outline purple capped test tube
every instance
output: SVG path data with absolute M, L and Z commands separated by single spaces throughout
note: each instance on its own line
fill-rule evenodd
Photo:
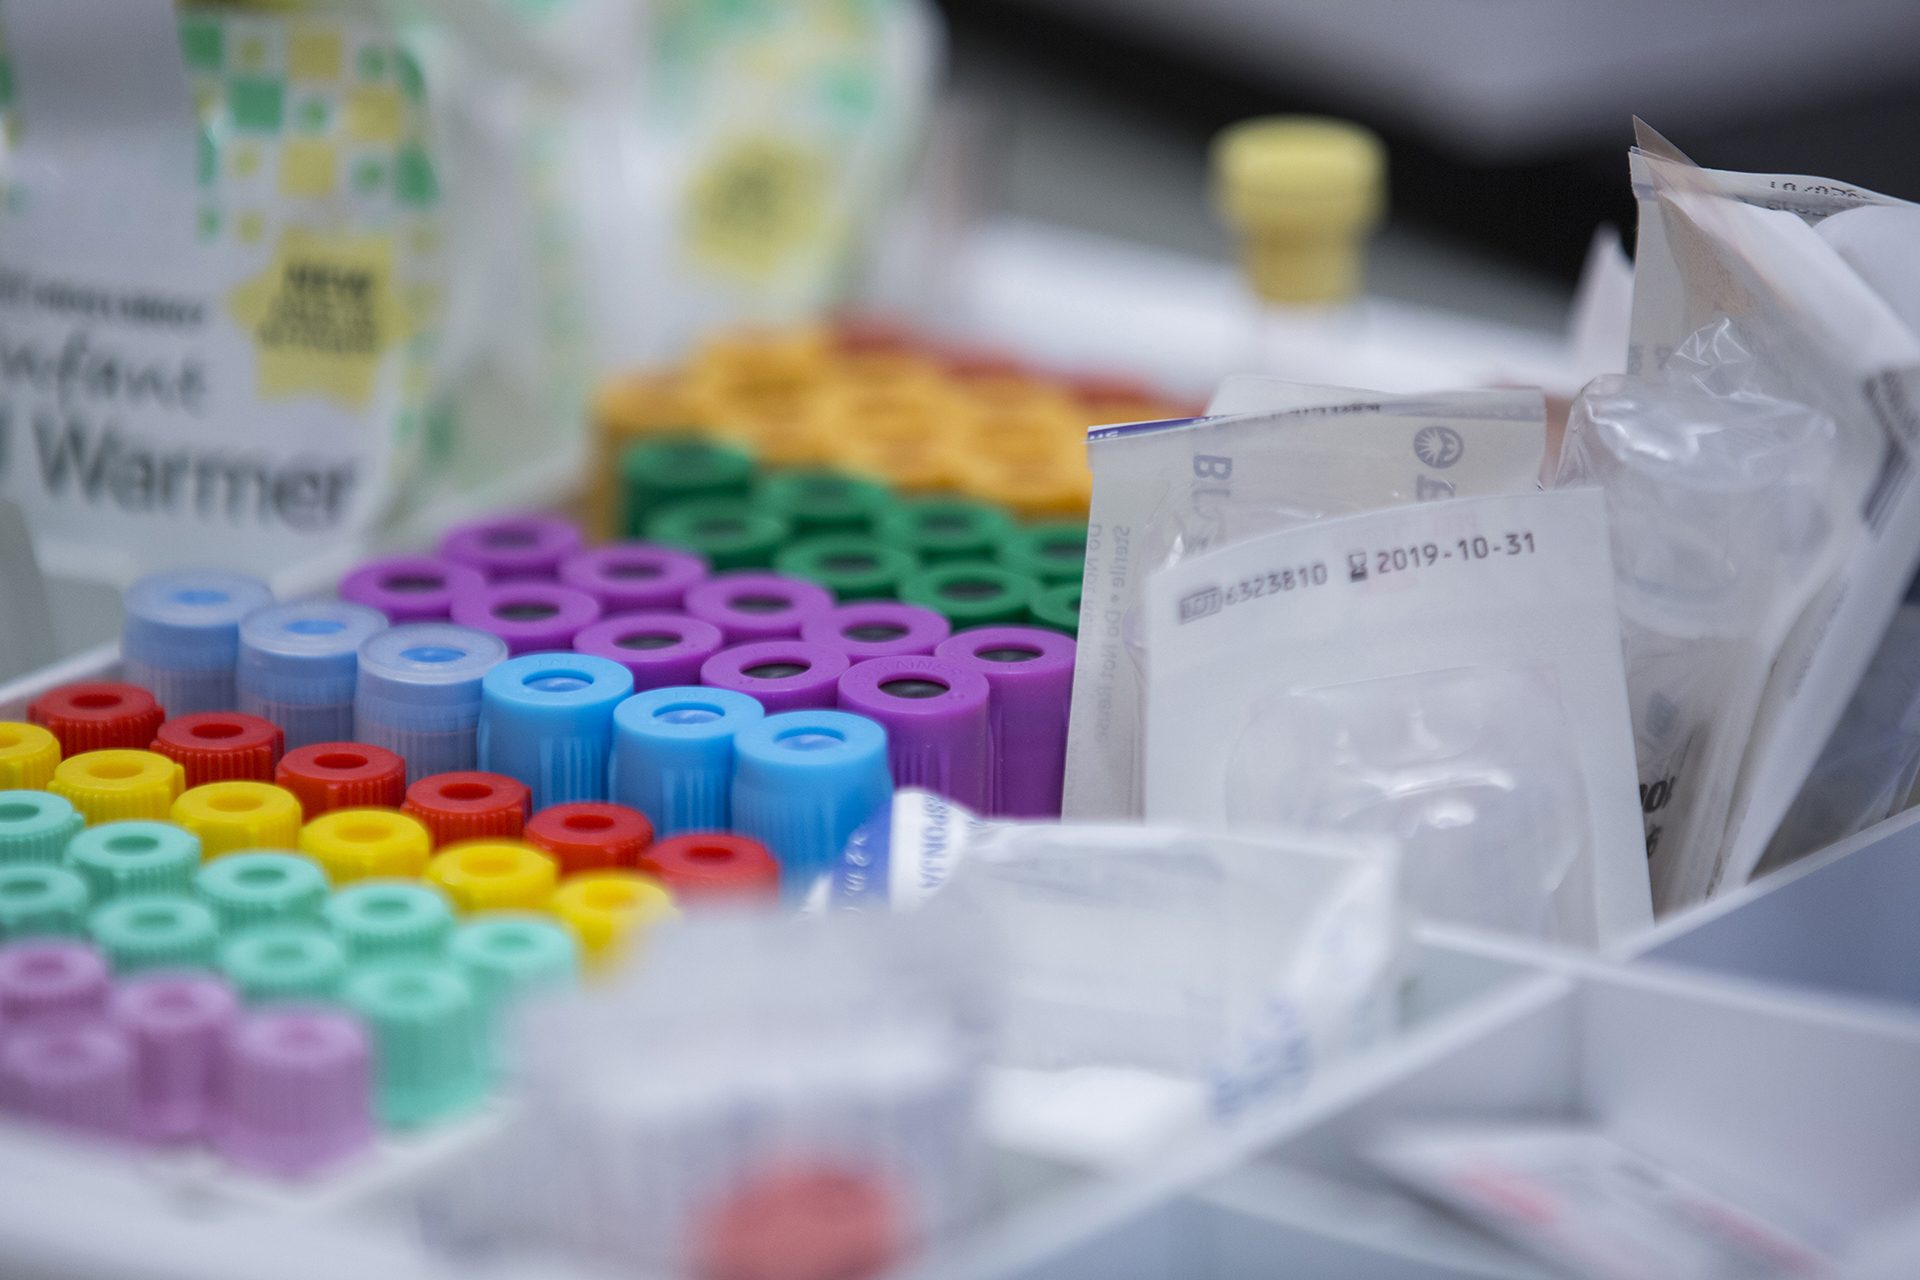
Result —
M 206 1130 L 215 1105 L 214 1080 L 226 1038 L 239 1010 L 233 990 L 223 979 L 204 973 L 164 972 L 140 976 L 117 987 L 110 1000 L 110 1021 L 127 1036 L 134 1055 L 135 1079 L 134 1130 L 150 1141 L 173 1142 L 199 1137 Z
M 345 1011 L 319 1007 L 277 1006 L 243 1016 L 228 1036 L 222 1077 L 224 1106 L 213 1127 L 213 1147 L 236 1165 L 280 1176 L 299 1176 L 335 1163 L 371 1145 L 374 1137 L 372 1053 L 368 1035 L 358 1019 Z
M 579 550 L 584 543 L 579 528 L 563 518 L 533 513 L 515 513 L 457 525 L 444 536 L 438 548 L 441 558 L 479 570 L 491 583 L 553 579 L 561 562 Z
M 642 542 L 620 542 L 575 553 L 559 565 L 558 581 L 595 596 L 607 614 L 681 609 L 688 590 L 708 577 L 708 566 L 703 558 L 686 550 Z
M 132 1136 L 136 1094 L 136 1071 L 133 1051 L 126 1035 L 101 1020 L 53 1023 L 15 1030 L 0 1040 L 0 1107 L 30 1121 L 121 1140 Z
M 856 662 L 839 681 L 839 708 L 877 721 L 887 730 L 889 759 L 896 788 L 916 787 L 932 791 L 977 811 L 984 810 L 990 796 L 990 687 L 986 678 L 957 663 L 933 656 L 907 655 Z
M 341 580 L 338 593 L 341 599 L 376 609 L 396 625 L 411 622 L 445 621 L 450 618 L 453 601 L 459 593 L 483 588 L 487 580 L 479 570 L 433 556 L 416 555 L 391 557 L 365 562 Z
M 936 656 L 981 674 L 990 685 L 990 738 L 992 761 L 988 815 L 1009 818 L 1059 818 L 1061 811 L 1068 721 L 1076 648 L 1072 638 L 1051 630 L 1023 626 L 981 627 L 956 634 L 936 647 Z
M 533 652 L 570 649 L 577 634 L 601 618 L 600 603 L 587 593 L 551 582 L 518 581 L 492 584 L 473 591 L 462 592 L 453 600 L 452 621 L 496 636 L 507 645 L 510 657 Z
M 760 701 L 768 714 L 802 710 L 832 710 L 837 704 L 839 678 L 851 668 L 850 659 L 830 648 L 790 638 L 742 644 L 722 651 L 702 665 L 701 684 L 746 694 Z
M 0 949 L 0 1027 L 8 1031 L 39 1023 L 97 1016 L 104 1012 L 111 981 L 110 966 L 102 953 L 94 946 L 78 941 L 49 939 L 13 943 Z
M 636 693 L 657 688 L 698 684 L 702 665 L 725 647 L 725 636 L 716 625 L 676 613 L 640 612 L 607 617 L 577 633 L 573 647 L 578 652 L 611 660 L 623 665 L 633 674 Z
M 834 608 L 833 593 L 814 583 L 773 573 L 748 571 L 722 574 L 693 588 L 686 594 L 686 613 L 719 626 L 730 644 L 798 636 L 805 622 Z
M 951 633 L 951 624 L 943 615 L 920 606 L 884 601 L 869 601 L 843 605 L 808 619 L 802 626 L 801 639 L 834 648 L 854 661 L 885 657 L 932 654 Z

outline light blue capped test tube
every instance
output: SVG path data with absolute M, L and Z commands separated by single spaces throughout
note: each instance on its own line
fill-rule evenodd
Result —
M 155 574 L 139 579 L 125 592 L 122 640 L 123 674 L 128 682 L 147 689 L 171 717 L 215 711 L 233 711 L 236 705 L 235 673 L 239 650 L 239 629 L 242 618 L 273 603 L 272 591 L 262 582 L 244 575 L 215 571 L 184 571 Z
M 556 652 L 521 655 L 492 668 L 484 677 L 478 736 L 479 768 L 518 779 L 529 787 L 535 811 L 559 804 L 606 799 L 614 710 L 633 693 L 633 675 L 623 664 L 585 654 Z
M 803 896 L 813 882 L 837 862 L 850 836 L 891 798 L 893 785 L 889 767 L 887 730 L 867 717 L 843 711 L 800 711 L 775 714 L 742 730 L 735 739 L 735 775 L 732 793 L 732 829 L 762 842 L 780 863 L 783 895 Z
M 238 711 L 268 720 L 284 730 L 286 750 L 353 739 L 354 709 L 359 647 L 388 626 L 385 616 L 373 608 L 336 600 L 311 600 L 283 604 L 255 611 L 241 622 L 237 679 Z
M 476 734 L 481 709 L 483 676 L 508 657 L 505 642 L 490 634 L 452 624 L 422 623 L 389 628 L 372 636 L 359 647 L 353 740 L 393 751 L 407 761 L 409 782 L 438 773 L 473 770 L 477 763 Z
M 730 829 L 735 734 L 764 718 L 764 707 L 751 695 L 708 687 L 670 686 L 642 692 L 622 702 L 615 710 L 613 754 L 610 772 L 610 799 L 645 813 L 659 838 L 692 831 L 715 832 Z

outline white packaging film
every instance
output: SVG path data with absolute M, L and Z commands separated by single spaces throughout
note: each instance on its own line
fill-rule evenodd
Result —
M 1592 489 L 1425 503 L 1323 522 L 1243 541 L 1163 569 L 1147 580 L 1146 816 L 1149 822 L 1194 827 L 1376 833 L 1400 846 L 1404 892 L 1413 914 L 1581 946 L 1607 945 L 1651 924 L 1604 507 Z
M 1143 584 L 1155 569 L 1245 538 L 1322 519 L 1398 505 L 1532 489 L 1537 483 L 1545 442 L 1544 402 L 1539 391 L 1494 390 L 1397 397 L 1248 377 L 1226 382 L 1206 418 L 1097 428 L 1087 437 L 1094 481 L 1064 794 L 1065 817 L 1088 822 L 1141 816 Z
M 1645 129 L 1632 159 L 1635 190 L 1642 206 L 1629 371 L 1651 375 L 1694 335 L 1727 321 L 1763 376 L 1757 390 L 1806 404 L 1835 422 L 1825 506 L 1843 515 L 1833 534 L 1834 564 L 1770 657 L 1750 736 L 1731 783 L 1725 837 L 1711 846 L 1663 851 L 1676 861 L 1662 876 L 1661 908 L 1669 910 L 1746 881 L 1757 865 L 1851 698 L 1901 599 L 1920 549 L 1920 486 L 1911 455 L 1920 438 L 1920 281 L 1915 280 L 1913 246 L 1920 237 L 1920 208 L 1853 187 L 1800 176 L 1739 174 L 1699 169 L 1655 134 Z

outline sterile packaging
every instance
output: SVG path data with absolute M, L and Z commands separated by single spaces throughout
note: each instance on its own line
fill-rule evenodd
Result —
M 1238 834 L 1137 826 L 985 822 L 930 793 L 906 790 L 855 835 L 823 894 L 827 907 L 862 911 L 915 910 L 937 896 L 958 895 L 992 928 L 1005 952 L 1005 1011 L 994 1066 L 1039 1071 L 1124 1067 L 1197 1084 L 1215 1113 L 1229 1113 L 1250 1099 L 1297 1093 L 1330 1062 L 1385 1037 L 1391 1031 L 1402 939 L 1392 841 L 1376 837 L 1281 833 Z
M 525 1010 L 512 1043 L 517 1112 L 494 1143 L 426 1193 L 426 1223 L 443 1249 L 472 1256 L 545 1250 L 635 1273 L 670 1275 L 763 1275 L 768 1259 L 794 1259 L 823 1249 L 843 1263 L 806 1274 L 867 1275 L 898 1264 L 975 1213 L 981 1172 L 976 1116 L 978 1072 L 993 1022 L 994 950 L 959 903 L 936 903 L 914 916 L 840 914 L 796 921 L 757 913 L 706 912 L 652 935 L 645 964 L 597 987 Z M 728 1257 L 759 1257 L 761 1269 L 725 1265 Z
M 1651 910 L 1613 595 L 1606 514 L 1597 491 L 1575 490 L 1421 504 L 1317 523 L 1238 542 L 1158 571 L 1146 579 L 1144 624 L 1147 647 L 1145 794 L 1147 821 L 1186 827 L 1375 833 L 1398 843 L 1408 906 L 1418 916 L 1582 946 L 1606 945 L 1651 924 Z
M 195 562 L 267 571 L 327 548 L 377 521 L 409 474 L 420 440 L 441 302 L 438 190 L 423 78 L 386 8 L 323 1 L 299 7 L 108 0 L 10 0 L 4 7 L 0 165 L 0 489 L 26 512 L 49 572 L 125 580 L 144 570 Z
M 1095 487 L 1090 520 L 1065 784 L 1064 815 L 1082 821 L 1138 818 L 1142 811 L 1141 789 L 1143 644 L 1142 592 L 1149 573 L 1216 547 L 1322 519 L 1393 506 L 1483 494 L 1529 491 L 1537 485 L 1545 439 L 1544 402 L 1538 391 L 1498 390 L 1404 396 L 1298 385 L 1264 378 L 1237 378 L 1224 384 L 1205 418 L 1098 428 L 1087 437 Z
M 1755 392 L 1807 405 L 1835 422 L 1823 507 L 1838 514 L 1829 568 L 1771 656 L 1750 739 L 1733 785 L 1724 839 L 1716 846 L 1673 851 L 1680 862 L 1662 879 L 1661 908 L 1685 905 L 1749 878 L 1843 713 L 1903 595 L 1920 549 L 1920 489 L 1911 454 L 1920 440 L 1920 289 L 1911 248 L 1920 234 L 1920 207 L 1838 183 L 1798 176 L 1741 174 L 1699 169 L 1645 126 L 1631 163 L 1641 213 L 1629 374 L 1652 374 L 1694 335 L 1727 320 L 1752 359 Z

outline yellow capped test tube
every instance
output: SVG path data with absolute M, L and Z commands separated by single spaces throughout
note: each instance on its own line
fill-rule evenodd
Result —
M 362 808 L 335 810 L 313 819 L 302 828 L 298 840 L 298 850 L 318 861 L 336 887 L 366 879 L 419 877 L 432 855 L 432 837 L 426 826 L 407 814 L 388 809 Z
M 253 781 L 227 781 L 206 784 L 186 791 L 171 804 L 170 820 L 199 836 L 204 859 L 211 860 L 230 853 L 252 850 L 293 850 L 297 844 L 303 817 L 302 807 L 294 793 L 272 784 Z
M 0 722 L 0 790 L 44 789 L 51 782 L 61 754 L 58 740 L 45 727 L 23 722 Z
M 633 871 L 603 871 L 569 877 L 551 897 L 550 910 L 575 931 L 589 965 L 605 965 L 627 952 L 651 924 L 677 914 L 670 892 L 657 879 Z
M 47 789 L 69 800 L 91 825 L 126 820 L 165 820 L 184 787 L 184 769 L 177 763 L 154 752 L 116 749 L 88 752 L 67 758 L 57 765 Z
M 442 889 L 462 912 L 505 909 L 537 910 L 546 907 L 558 880 L 558 863 L 533 845 L 515 841 L 471 841 L 450 846 L 429 860 L 424 879 Z

